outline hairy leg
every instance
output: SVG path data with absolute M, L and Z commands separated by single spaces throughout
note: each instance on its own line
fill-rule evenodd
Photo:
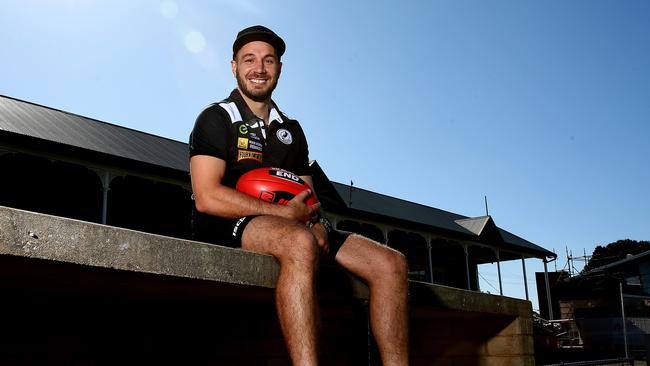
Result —
M 351 235 L 346 241 L 337 254 L 335 259 L 342 266 L 366 282 L 370 292 L 369 306 L 371 326 L 384 366 L 401 365 L 408 365 L 408 272 L 406 259 L 402 254 L 388 247 L 358 235 Z
M 259 216 L 254 219 L 246 226 L 242 238 L 242 248 L 246 250 L 269 254 L 275 257 L 280 265 L 280 271 L 276 287 L 276 304 L 278 315 L 289 353 L 294 365 L 317 365 L 317 357 L 316 321 L 317 317 L 314 279 L 318 264 L 319 250 L 314 236 L 304 226 L 283 218 L 271 216 Z

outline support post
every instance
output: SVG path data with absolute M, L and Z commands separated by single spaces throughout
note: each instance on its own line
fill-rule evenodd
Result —
M 431 238 L 428 238 L 427 241 L 428 256 L 429 272 L 429 277 L 430 283 L 434 284 L 433 283 L 433 275 L 432 256 L 432 247 Z
M 523 255 L 522 254 L 522 259 L 521 257 L 522 263 L 523 275 L 525 292 L 526 300 L 529 300 L 529 295 L 527 281 L 527 276 L 525 263 L 525 259 Z
M 502 278 L 501 274 L 500 265 L 500 258 L 499 249 L 495 249 L 497 262 L 497 266 L 499 285 L 500 295 L 503 296 Z
M 553 311 L 551 297 L 549 281 L 548 275 L 547 262 L 546 258 L 543 259 L 544 267 L 545 283 L 547 299 L 548 312 L 549 316 L 549 320 L 554 320 Z
M 107 214 L 108 196 L 108 192 L 110 189 L 110 185 L 111 177 L 109 171 L 104 171 L 102 175 L 101 174 L 102 186 L 103 195 L 102 202 L 102 219 L 101 224 L 107 224 Z
M 463 244 L 463 246 L 465 257 L 466 280 L 466 282 L 468 291 L 469 290 L 471 290 L 470 276 L 469 269 L 469 257 L 468 246 L 467 244 Z
M 619 282 L 619 290 L 620 296 L 621 308 L 623 327 L 623 336 L 624 344 L 625 358 L 628 359 L 629 357 L 628 347 L 627 334 L 626 319 L 625 315 L 624 304 L 623 289 L 622 282 Z

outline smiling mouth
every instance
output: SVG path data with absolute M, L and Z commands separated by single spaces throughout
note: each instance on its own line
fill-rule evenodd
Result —
M 267 81 L 267 79 L 260 79 L 254 78 L 256 79 L 249 79 L 250 82 L 257 85 L 262 85 L 266 83 Z

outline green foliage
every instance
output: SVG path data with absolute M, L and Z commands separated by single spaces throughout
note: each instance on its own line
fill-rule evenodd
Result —
M 628 254 L 635 255 L 650 250 L 650 241 L 639 241 L 627 239 L 610 243 L 604 246 L 596 246 L 589 262 L 582 270 L 583 273 L 595 268 L 624 259 L 625 259 Z

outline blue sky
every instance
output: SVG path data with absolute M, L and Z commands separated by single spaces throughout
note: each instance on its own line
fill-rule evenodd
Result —
M 490 213 L 499 226 L 559 254 L 558 269 L 566 264 L 565 247 L 575 255 L 590 254 L 595 246 L 621 239 L 650 240 L 650 38 L 650 2 L 642 0 L 524 1 L 267 1 L 166 1 L 0 0 L 0 94 L 25 100 L 185 142 L 198 112 L 207 104 L 222 99 L 235 85 L 229 66 L 233 38 L 239 29 L 259 23 L 273 28 L 287 43 L 282 77 L 274 99 L 290 115 L 300 120 L 309 138 L 312 159 L 317 159 L 331 179 L 360 187 L 469 216 L 484 215 L 484 196 L 488 197 Z M 502 264 L 505 295 L 524 297 L 520 260 Z M 482 290 L 497 293 L 496 265 L 481 266 Z M 537 308 L 533 272 L 544 270 L 540 260 L 526 260 L 533 307 Z

